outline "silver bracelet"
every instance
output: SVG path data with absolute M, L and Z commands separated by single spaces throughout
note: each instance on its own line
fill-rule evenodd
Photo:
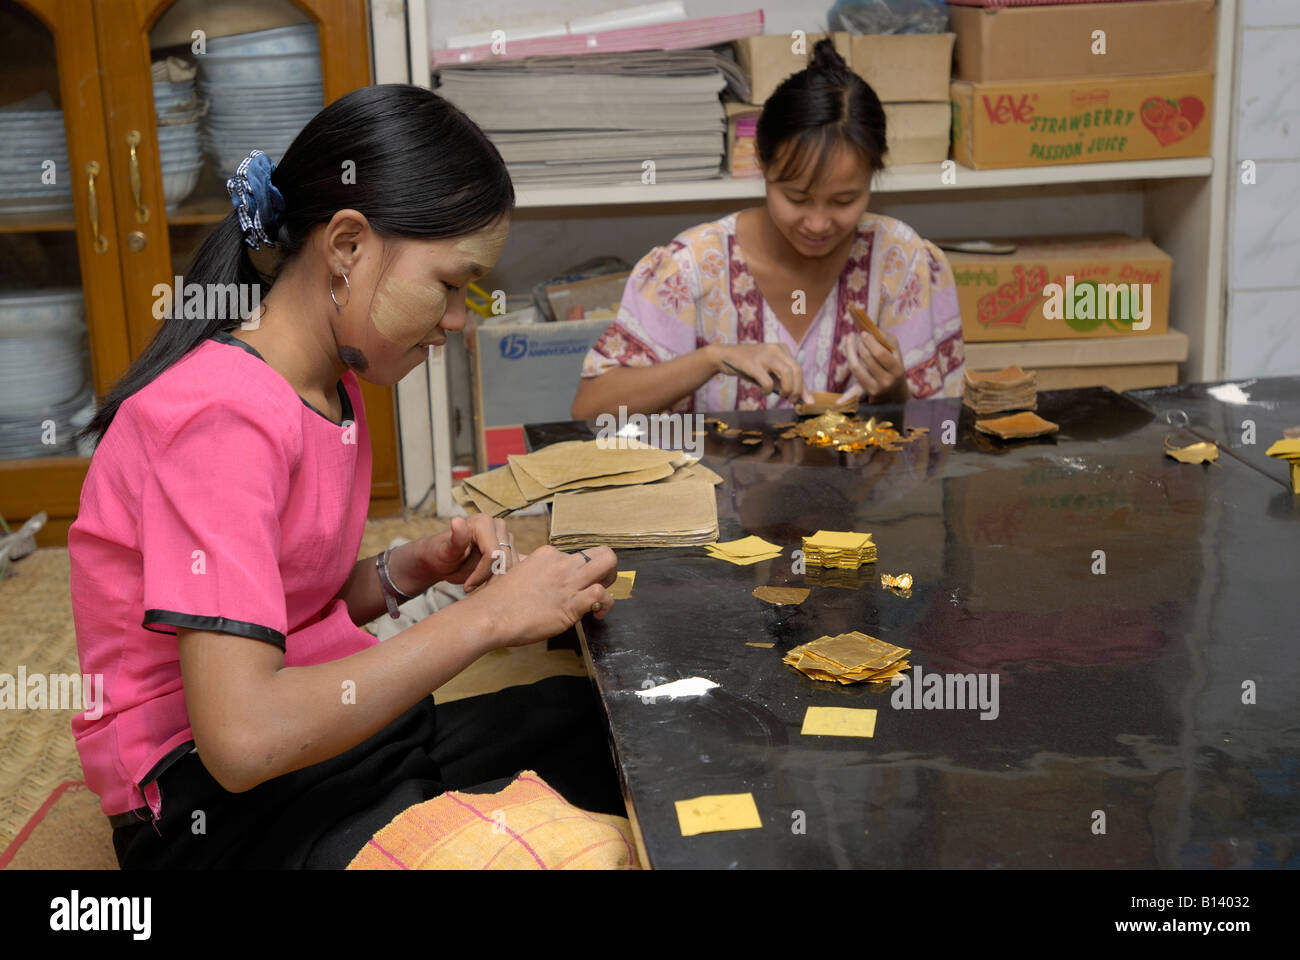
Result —
M 388 572 L 388 564 L 389 554 L 396 548 L 391 547 L 376 557 L 376 566 L 381 587 L 389 614 L 393 619 L 397 619 L 401 616 L 398 608 L 399 602 L 414 600 L 417 595 L 410 595 L 403 592 L 395 586 Z

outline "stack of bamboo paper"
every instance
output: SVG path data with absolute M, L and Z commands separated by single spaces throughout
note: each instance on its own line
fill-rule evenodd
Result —
M 703 479 L 690 479 L 677 483 L 631 486 L 556 495 L 553 506 L 550 543 L 557 548 L 573 550 L 602 545 L 618 548 L 686 546 L 715 542 L 718 536 L 715 486 Z
M 533 503 L 549 503 L 559 494 L 596 488 L 609 488 L 649 484 L 657 485 L 699 479 L 711 485 L 720 483 L 722 478 L 708 468 L 678 451 L 666 451 L 629 439 L 620 438 L 616 441 L 576 441 L 557 443 L 530 454 L 509 456 L 508 465 L 470 477 L 453 489 L 453 497 L 470 513 L 482 512 L 499 517 Z
M 1026 372 L 1014 365 L 995 372 L 973 372 L 967 368 L 964 378 L 963 402 L 978 415 L 982 415 L 1010 410 L 1036 410 L 1036 372 Z

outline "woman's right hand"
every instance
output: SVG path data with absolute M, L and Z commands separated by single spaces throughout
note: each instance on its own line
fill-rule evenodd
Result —
M 734 376 L 742 374 L 751 378 L 766 393 L 775 393 L 795 403 L 813 403 L 814 397 L 804 386 L 802 369 L 789 349 L 785 344 L 763 343 L 759 344 L 718 344 L 714 346 L 717 372 Z
M 465 600 L 490 604 L 494 646 L 521 646 L 548 639 L 564 632 L 590 612 L 599 620 L 608 615 L 614 604 L 607 588 L 614 583 L 617 573 L 617 557 L 609 547 L 601 546 L 568 555 L 550 546 L 543 546 L 530 553 L 504 574 L 496 576 Z

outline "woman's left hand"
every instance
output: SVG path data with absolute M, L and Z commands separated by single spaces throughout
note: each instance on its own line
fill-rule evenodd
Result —
M 520 561 L 512 535 L 507 530 L 505 521 L 481 513 L 467 518 L 453 517 L 450 529 L 440 534 L 415 541 L 431 584 L 444 581 L 463 585 L 466 592 L 470 592 L 496 575 L 506 572 Z
M 867 394 L 868 402 L 905 402 L 910 396 L 904 367 L 895 340 L 893 349 L 887 349 L 868 333 L 856 331 L 845 342 L 847 361 L 856 381 L 838 400 L 842 403 Z

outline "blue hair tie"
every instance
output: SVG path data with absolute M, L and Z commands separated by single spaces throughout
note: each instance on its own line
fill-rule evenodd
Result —
M 277 229 L 285 207 L 282 195 L 270 180 L 275 166 L 263 151 L 253 150 L 238 166 L 234 176 L 227 180 L 227 188 L 233 205 L 237 212 L 245 243 L 256 251 L 263 246 L 275 247 L 271 236 Z

